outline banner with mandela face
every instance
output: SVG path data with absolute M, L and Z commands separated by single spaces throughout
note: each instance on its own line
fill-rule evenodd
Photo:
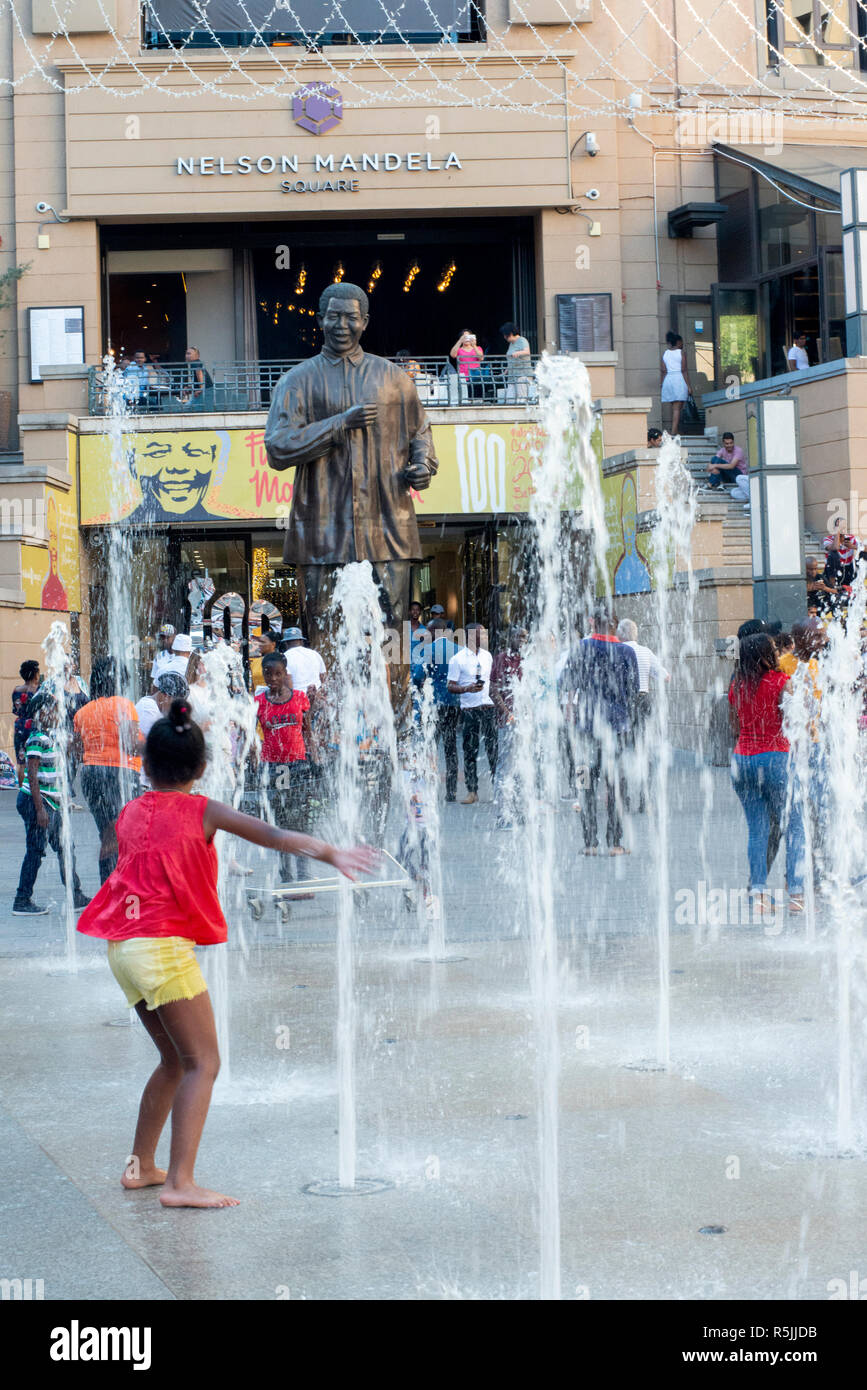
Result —
M 185 429 L 170 431 L 141 431 L 125 436 L 118 457 L 113 456 L 111 439 L 105 434 L 82 434 L 79 444 L 81 526 L 102 526 L 124 521 L 134 525 L 213 524 L 254 521 L 279 523 L 291 510 L 294 469 L 281 473 L 270 469 L 264 451 L 264 429 Z M 435 424 L 431 427 L 440 467 L 428 490 L 413 495 L 418 516 L 511 514 L 527 512 L 533 488 L 533 472 L 545 438 L 539 425 L 531 420 L 511 422 Z M 594 438 L 601 459 L 601 437 L 598 431 Z

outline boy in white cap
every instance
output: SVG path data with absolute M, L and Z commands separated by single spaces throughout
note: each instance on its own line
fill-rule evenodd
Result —
M 185 678 L 192 648 L 192 638 L 186 634 L 178 633 L 173 639 L 169 661 L 163 668 L 160 674 L 174 673 Z

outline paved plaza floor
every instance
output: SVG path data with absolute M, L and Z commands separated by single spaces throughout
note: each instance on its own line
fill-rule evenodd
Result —
M 360 905 L 356 925 L 358 1173 L 394 1184 L 373 1195 L 330 1198 L 307 1194 L 306 1184 L 337 1175 L 337 1097 L 334 1053 L 336 916 L 333 898 L 295 905 L 287 923 L 270 906 L 258 923 L 247 910 L 244 879 L 233 880 L 229 946 L 210 950 L 209 978 L 226 977 L 229 1047 L 199 1154 L 198 1181 L 242 1198 L 240 1207 L 220 1211 L 164 1211 L 154 1190 L 126 1193 L 118 1183 L 131 1144 L 139 1093 L 157 1055 L 108 971 L 102 945 L 79 937 L 76 973 L 69 969 L 56 861 L 45 859 L 35 897 L 57 902 L 51 915 L 26 921 L 9 913 L 24 840 L 12 793 L 0 793 L 0 832 L 6 847 L 0 868 L 0 1209 L 0 1277 L 44 1279 L 45 1299 L 532 1299 L 538 1295 L 539 1260 L 535 1042 L 524 903 L 514 881 L 525 860 L 521 831 L 497 831 L 486 778 L 478 806 L 443 806 L 446 929 L 452 962 L 427 963 L 424 921 L 405 909 L 400 891 L 379 890 Z M 811 943 L 803 917 L 784 918 L 771 930 L 739 920 L 700 922 L 702 895 L 746 884 L 745 825 L 724 770 L 680 766 L 673 777 L 671 845 L 671 1068 L 654 1071 L 658 990 L 655 936 L 658 828 L 647 814 L 631 818 L 631 856 L 584 858 L 578 818 L 565 800 L 550 819 L 562 871 L 555 892 L 560 951 L 560 1136 L 563 1296 L 584 1299 L 822 1299 L 867 1266 L 863 1229 L 867 1176 L 863 1149 L 839 1157 L 834 1147 L 837 1080 L 835 924 L 822 908 Z M 860 962 L 854 988 L 855 1117 L 861 1133 L 867 994 Z M 72 817 L 84 885 L 96 889 L 96 835 L 87 811 Z M 259 882 L 277 867 L 245 845 L 238 853 Z

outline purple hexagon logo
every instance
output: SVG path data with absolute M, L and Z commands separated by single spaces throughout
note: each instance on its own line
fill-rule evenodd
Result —
M 292 114 L 294 122 L 301 128 L 315 135 L 320 135 L 331 130 L 341 121 L 343 113 L 342 97 L 336 87 L 323 83 L 312 83 L 299 89 L 292 98 Z

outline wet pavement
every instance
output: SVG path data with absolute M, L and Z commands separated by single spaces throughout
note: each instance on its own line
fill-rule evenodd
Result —
M 497 831 L 485 775 L 478 806 L 443 806 L 446 930 L 452 962 L 426 962 L 426 925 L 397 888 L 372 891 L 359 905 L 356 922 L 358 1173 L 393 1184 L 369 1196 L 317 1197 L 303 1188 L 336 1175 L 335 902 L 324 895 L 293 907 L 285 923 L 270 902 L 258 922 L 248 910 L 247 889 L 273 879 L 276 864 L 246 845 L 238 853 L 255 874 L 229 880 L 230 945 L 201 955 L 225 956 L 229 1045 L 199 1155 L 198 1180 L 241 1197 L 240 1207 L 224 1211 L 165 1211 L 153 1190 L 126 1193 L 118 1180 L 130 1149 L 139 1094 L 156 1054 L 108 971 L 102 945 L 80 937 L 76 972 L 69 970 L 56 861 L 45 859 L 35 897 L 57 903 L 48 917 L 12 918 L 10 908 L 24 842 L 12 792 L 0 793 L 0 829 L 7 847 L 0 870 L 0 1166 L 0 1277 L 43 1279 L 46 1299 L 343 1299 L 534 1298 L 539 1272 L 535 1050 L 524 902 L 515 884 L 525 858 L 521 830 Z M 783 915 L 772 925 L 743 922 L 739 898 L 720 894 L 746 886 L 745 826 L 724 770 L 680 766 L 673 780 L 671 900 L 671 1070 L 655 1070 L 657 1003 L 655 822 L 648 814 L 631 818 L 631 856 L 584 858 L 578 818 L 563 800 L 549 821 L 562 870 L 555 894 L 560 947 L 560 1135 L 563 1297 L 570 1298 L 716 1299 L 819 1298 L 864 1264 L 862 1216 L 867 1200 L 865 1153 L 835 1154 L 837 1076 L 835 922 L 823 906 L 810 943 L 804 918 Z M 862 959 L 855 970 L 855 1119 L 864 1120 L 863 1056 L 867 1002 Z M 95 830 L 87 811 L 72 816 L 86 891 L 97 888 Z

